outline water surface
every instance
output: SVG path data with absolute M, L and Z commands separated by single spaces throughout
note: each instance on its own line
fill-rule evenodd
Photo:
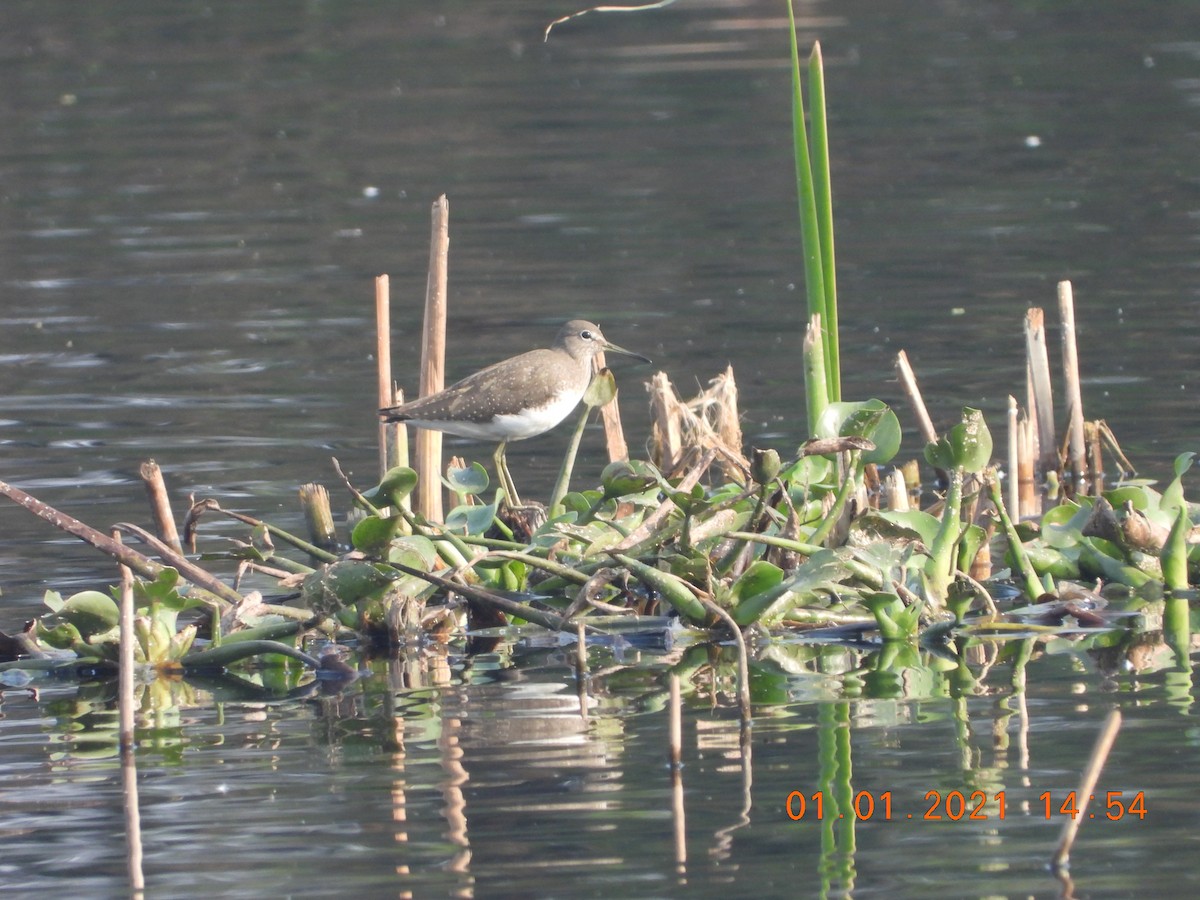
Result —
M 647 354 L 687 393 L 731 362 L 738 377 L 747 443 L 788 450 L 805 436 L 799 347 L 804 303 L 791 162 L 784 6 L 774 0 L 694 0 L 655 13 L 583 17 L 541 43 L 545 22 L 571 9 L 515 0 L 503 4 L 135 3 L 8 2 L 0 13 L 0 477 L 96 526 L 148 519 L 136 468 L 148 456 L 162 464 L 179 510 L 190 493 L 295 526 L 297 485 L 318 479 L 337 489 L 328 461 L 335 454 L 361 486 L 375 478 L 372 277 L 392 276 L 395 375 L 414 390 L 432 200 L 446 192 L 451 202 L 450 377 L 547 341 L 565 318 L 594 318 L 614 341 Z M 1150 817 L 1085 826 L 1074 871 L 1092 897 L 1189 888 L 1193 814 L 1182 781 L 1196 763 L 1190 684 L 1164 667 L 1110 673 L 1067 651 L 1036 662 L 1024 694 L 1010 687 L 1003 664 L 961 696 L 908 683 L 892 698 L 816 663 L 774 674 L 756 712 L 749 814 L 732 710 L 692 697 L 686 723 L 687 867 L 676 868 L 664 748 L 662 664 L 596 681 L 585 724 L 568 663 L 551 653 L 468 660 L 456 649 L 438 677 L 380 673 L 337 700 L 185 699 L 139 752 L 149 872 L 155 896 L 369 893 L 703 894 L 866 891 L 894 896 L 1052 896 L 1059 888 L 1042 869 L 1061 823 L 1036 816 L 1037 794 L 1070 788 L 1108 707 L 1128 715 L 1105 785 L 1149 792 Z M 978 405 L 1000 435 L 1007 394 L 1024 397 L 1021 319 L 1030 304 L 1053 310 L 1058 279 L 1074 281 L 1087 416 L 1107 419 L 1138 466 L 1161 478 L 1176 452 L 1197 448 L 1194 395 L 1200 380 L 1200 292 L 1195 255 L 1200 217 L 1200 8 L 1187 0 L 1163 0 L 1134 12 L 1123 2 L 897 5 L 848 0 L 799 4 L 803 46 L 822 40 L 829 88 L 846 396 L 895 403 L 907 430 L 904 454 L 920 456 L 912 417 L 891 372 L 896 350 L 907 349 L 939 426 Z M 28 893 L 121 894 L 119 778 L 106 749 L 113 722 L 102 690 L 63 685 L 6 697 L 5 885 Z M 786 794 L 816 789 L 823 740 L 849 735 L 857 787 L 904 796 L 907 811 L 931 789 L 1007 788 L 1030 805 L 1006 823 L 863 821 L 850 837 L 786 818 Z M 0 506 L 0 628 L 13 629 L 38 611 L 43 590 L 94 587 L 114 579 L 108 561 L 10 505 Z M 515 477 L 531 496 L 549 489 L 567 435 L 558 432 L 510 449 Z M 635 455 L 647 431 L 642 368 L 620 365 L 621 406 Z M 580 477 L 600 470 L 600 440 L 587 437 Z M 453 449 L 486 460 L 492 448 L 452 441 Z M 1010 711 L 1016 696 L 1027 706 L 1028 729 Z

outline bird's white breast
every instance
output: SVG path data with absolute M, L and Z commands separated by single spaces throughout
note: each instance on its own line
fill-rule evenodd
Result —
M 561 392 L 553 401 L 542 406 L 523 409 L 520 414 L 504 414 L 496 416 L 493 427 L 502 430 L 506 440 L 512 441 L 524 439 L 535 436 L 549 430 L 559 424 L 580 403 L 581 395 L 569 392 Z

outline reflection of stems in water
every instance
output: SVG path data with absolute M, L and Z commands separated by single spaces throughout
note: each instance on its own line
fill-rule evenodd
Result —
M 972 749 L 970 739 L 970 721 L 966 698 L 960 695 L 952 700 L 951 707 L 955 725 L 955 740 L 960 752 L 960 768 L 964 773 L 972 771 L 974 767 Z
M 682 748 L 681 697 L 679 676 L 672 672 L 668 677 L 669 694 L 668 745 L 668 759 L 671 767 L 676 770 L 681 766 Z
M 672 782 L 672 809 L 674 829 L 674 837 L 676 873 L 682 883 L 686 877 L 687 865 L 686 826 L 682 771 L 681 767 L 674 767 L 671 774 Z
M 134 675 L 135 671 L 133 622 L 134 612 L 133 572 L 123 564 L 120 568 L 121 584 L 119 629 L 120 633 L 120 660 L 118 694 L 120 737 L 119 742 L 122 769 L 123 798 L 126 830 L 127 864 L 131 893 L 138 898 L 144 889 L 144 876 L 142 868 L 142 849 L 135 749 Z
M 576 671 L 577 693 L 580 709 L 580 717 L 585 726 L 588 720 L 589 702 L 589 676 L 586 633 L 585 624 L 581 621 L 576 623 Z
M 1164 601 L 1163 628 L 1165 641 L 1174 653 L 1176 666 L 1190 671 L 1190 650 L 1191 636 L 1188 596 L 1169 596 Z
M 681 877 L 686 876 L 686 864 L 687 858 L 685 812 L 681 765 L 682 749 L 682 722 L 680 681 L 677 674 L 671 673 L 668 677 L 669 694 L 668 713 L 668 755 L 672 778 L 672 805 L 676 869 L 677 874 Z
M 714 832 L 715 843 L 709 855 L 716 860 L 726 860 L 732 857 L 733 836 L 736 831 L 749 825 L 752 805 L 752 760 L 745 723 L 743 721 L 740 744 L 741 748 L 740 767 L 742 779 L 742 804 L 735 822 Z
M 1106 718 L 1090 756 L 1075 795 L 1079 800 L 1079 813 L 1066 818 L 1052 862 L 1052 867 L 1057 874 L 1066 871 L 1069 860 L 1070 851 L 1079 828 L 1084 820 L 1089 799 L 1092 795 L 1099 777 L 1119 731 L 1122 717 L 1119 709 L 1112 709 Z
M 740 628 L 728 612 L 708 598 L 702 595 L 696 598 L 705 609 L 722 620 L 729 628 L 736 643 L 738 671 L 738 698 L 743 736 L 747 733 L 751 716 L 751 703 L 749 682 L 748 655 L 744 636 Z M 744 756 L 748 751 L 748 742 L 744 740 L 742 749 Z
M 1180 592 L 1165 599 L 1163 622 L 1164 639 L 1174 654 L 1175 668 L 1164 673 L 1168 700 L 1179 712 L 1187 714 L 1193 704 L 1192 675 L 1190 656 L 1191 635 L 1189 597 L 1197 595 L 1195 591 Z
M 1013 694 L 1018 704 L 1019 719 L 1018 738 L 1018 770 L 1026 774 L 1022 779 L 1024 786 L 1029 786 L 1030 755 L 1029 746 L 1029 718 L 1026 689 L 1027 679 L 1026 667 L 1032 656 L 1036 640 L 1035 638 L 1027 638 L 1021 642 L 1017 656 L 1013 663 L 1013 674 L 1012 678 Z
M 856 839 L 854 814 L 852 803 L 852 763 L 850 733 L 850 709 L 847 700 L 821 704 L 819 716 L 819 766 L 818 786 L 826 801 L 821 824 L 821 853 L 819 869 L 821 884 L 820 896 L 825 897 L 831 894 L 831 878 L 838 877 L 838 893 L 850 893 L 853 888 Z M 839 849 L 839 836 L 843 843 Z
M 470 778 L 462 762 L 463 753 L 459 740 L 462 724 L 461 718 L 443 718 L 438 744 L 441 755 L 441 764 L 448 777 L 443 786 L 443 796 L 445 803 L 444 815 L 449 826 L 446 836 L 450 842 L 460 849 L 446 865 L 449 870 L 462 873 L 469 872 L 471 853 L 467 822 L 465 797 L 462 787 Z

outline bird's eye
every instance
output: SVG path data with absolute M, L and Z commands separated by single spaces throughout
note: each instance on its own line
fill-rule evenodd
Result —
M 580 332 L 580 337 L 585 340 L 590 341 L 595 340 L 593 333 L 589 330 L 584 330 Z

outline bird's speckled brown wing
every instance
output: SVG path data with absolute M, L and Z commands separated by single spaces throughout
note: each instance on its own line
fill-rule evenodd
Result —
M 538 403 L 530 403 L 536 398 L 547 399 L 564 387 L 581 392 L 586 386 L 586 373 L 570 358 L 548 349 L 537 349 L 493 365 L 479 371 L 436 394 L 381 411 L 387 421 L 401 421 L 439 423 L 458 421 L 487 423 L 497 415 L 513 414 Z M 570 377 L 564 377 L 564 362 L 570 363 Z

